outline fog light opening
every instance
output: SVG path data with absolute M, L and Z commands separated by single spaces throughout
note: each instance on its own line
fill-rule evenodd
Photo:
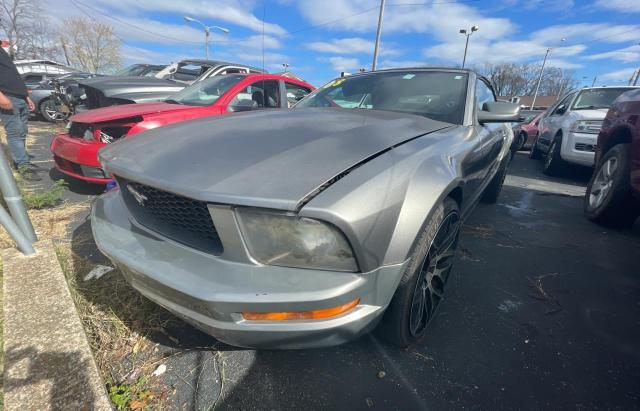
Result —
M 326 309 L 308 311 L 286 312 L 242 312 L 243 319 L 255 321 L 280 321 L 297 320 L 320 319 L 324 319 L 337 316 L 350 311 L 360 303 L 360 299 L 358 298 L 340 306 Z

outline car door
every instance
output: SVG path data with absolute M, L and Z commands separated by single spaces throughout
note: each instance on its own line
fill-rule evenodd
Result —
M 482 148 L 483 164 L 484 170 L 482 176 L 484 180 L 488 180 L 499 166 L 498 159 L 501 149 L 507 142 L 509 124 L 499 123 L 489 123 L 481 126 L 486 134 Z M 484 103 L 497 101 L 493 89 L 485 78 L 478 78 L 476 86 L 477 102 L 476 109 L 477 111 L 484 109 Z
M 282 108 L 282 98 L 280 88 L 279 80 L 258 80 L 245 87 L 236 94 L 227 106 L 227 112 L 250 111 L 248 110 L 269 109 Z
M 575 92 L 569 94 L 559 101 L 549 110 L 549 114 L 544 116 L 541 120 L 538 127 L 538 133 L 539 137 L 537 142 L 538 148 L 544 151 L 548 150 L 548 148 L 557 132 L 560 128 L 565 113 L 568 109 L 572 100 L 576 94 Z
M 307 95 L 312 91 L 310 88 L 288 81 L 284 81 L 284 87 L 281 91 L 283 96 L 284 107 L 290 108 L 299 101 Z
M 462 172 L 466 179 L 465 190 L 471 194 L 470 198 L 477 198 L 484 184 L 491 164 L 489 152 L 497 137 L 500 132 L 499 125 L 493 124 L 480 125 L 477 121 L 477 117 L 476 112 L 482 109 L 485 102 L 492 101 L 496 101 L 495 96 L 490 86 L 483 80 L 478 78 L 475 83 L 473 108 L 474 112 L 474 125 L 473 129 L 475 136 L 471 139 L 472 145 L 469 153 L 462 162 Z

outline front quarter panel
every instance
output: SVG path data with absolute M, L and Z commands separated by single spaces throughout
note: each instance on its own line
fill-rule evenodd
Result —
M 461 171 L 461 165 L 470 152 L 471 142 L 467 127 L 459 126 L 421 137 L 392 149 L 356 169 L 326 189 L 302 208 L 299 215 L 331 222 L 344 232 L 354 249 L 361 271 L 368 271 L 375 267 L 403 262 L 408 258 L 415 240 L 436 205 L 456 187 L 464 187 L 466 178 Z

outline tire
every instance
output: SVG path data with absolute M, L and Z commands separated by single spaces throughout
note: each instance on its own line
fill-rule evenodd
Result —
M 515 146 L 515 151 L 514 153 L 519 151 L 523 149 L 524 146 L 527 139 L 527 136 L 525 132 L 521 132 L 518 137 L 518 140 Z
M 597 223 L 618 226 L 631 226 L 640 212 L 639 207 L 631 193 L 630 175 L 631 163 L 631 144 L 619 144 L 610 149 L 604 156 L 595 170 L 588 185 L 583 204 L 584 214 L 588 219 Z
M 433 319 L 442 299 L 445 286 L 451 270 L 461 222 L 458 204 L 452 198 L 448 198 L 438 206 L 433 216 L 422 232 L 414 248 L 405 272 L 376 332 L 379 336 L 395 345 L 405 347 L 415 343 L 424 337 L 429 323 Z M 418 300 L 424 301 L 422 305 Z
M 554 176 L 562 173 L 566 167 L 566 163 L 561 157 L 561 143 L 562 139 L 559 135 L 555 137 L 550 146 L 549 150 L 545 158 L 543 169 L 543 173 L 550 176 Z
M 538 137 L 537 135 L 533 142 L 530 150 L 529 157 L 531 159 L 535 159 L 537 160 L 542 159 L 542 153 L 537 147 Z
M 485 189 L 480 199 L 481 202 L 489 204 L 495 204 L 500 194 L 507 174 L 509 161 L 505 159 L 499 169 Z
M 39 110 L 40 114 L 46 121 L 51 122 L 60 122 L 66 120 L 67 116 L 64 114 L 57 111 L 55 104 L 51 98 L 47 98 L 47 99 L 41 102 L 39 106 Z

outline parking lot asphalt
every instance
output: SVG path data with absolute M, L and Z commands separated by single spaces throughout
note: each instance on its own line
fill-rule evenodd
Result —
M 183 323 L 171 329 L 171 340 L 161 336 L 153 337 L 166 358 L 167 370 L 160 383 L 171 393 L 167 399 L 170 409 L 315 409 L 632 409 L 640 407 L 640 236 L 640 221 L 629 230 L 614 230 L 589 223 L 582 215 L 582 195 L 591 170 L 578 169 L 560 179 L 543 176 L 540 162 L 529 160 L 524 152 L 516 154 L 501 197 L 496 205 L 480 204 L 464 225 L 453 273 L 443 303 L 424 340 L 417 346 L 402 350 L 386 344 L 374 333 L 342 346 L 315 350 L 281 351 L 250 350 L 227 346 Z M 101 263 L 94 244 L 83 244 L 83 253 Z M 91 231 L 88 221 L 75 228 L 74 238 Z M 82 190 L 69 195 L 71 200 L 87 198 L 90 193 Z

